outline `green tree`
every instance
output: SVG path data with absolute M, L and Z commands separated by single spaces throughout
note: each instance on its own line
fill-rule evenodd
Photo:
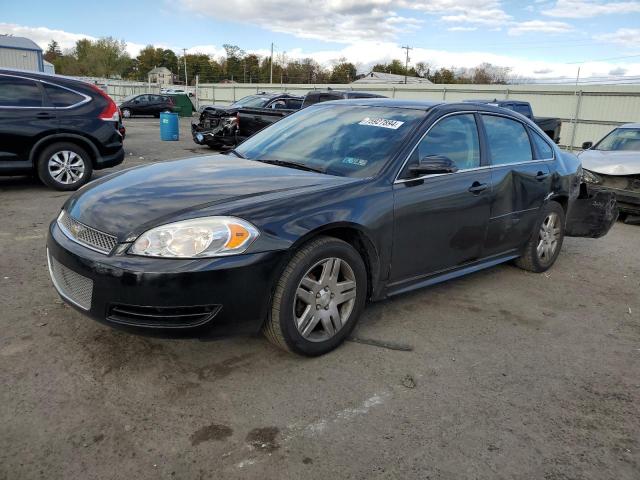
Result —
M 63 55 L 58 43 L 54 40 L 51 40 L 44 55 L 44 59 L 49 62 L 53 63 L 59 58 Z
M 331 72 L 330 79 L 330 83 L 348 83 L 352 82 L 355 78 L 357 73 L 357 69 L 353 63 L 347 62 L 345 58 L 341 58 L 337 64 L 333 68 Z

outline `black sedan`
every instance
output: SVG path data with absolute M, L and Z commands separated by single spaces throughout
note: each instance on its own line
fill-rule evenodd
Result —
M 274 344 L 299 354 L 318 355 L 334 349 L 349 335 L 367 303 L 433 284 L 511 260 L 528 271 L 542 272 L 553 266 L 563 243 L 565 218 L 579 192 L 580 165 L 575 156 L 561 152 L 535 124 L 519 114 L 492 106 L 370 99 L 322 103 L 291 115 L 255 135 L 225 155 L 203 156 L 130 169 L 93 182 L 70 198 L 50 227 L 47 244 L 49 266 L 54 285 L 67 302 L 89 316 L 106 324 L 140 332 L 170 332 L 203 337 L 263 331 Z
M 175 101 L 171 96 L 163 95 L 145 94 L 143 95 L 135 95 L 125 98 L 123 102 L 119 105 L 120 110 L 124 118 L 129 118 L 133 116 L 142 115 L 159 117 L 161 112 L 172 112 L 175 107 Z

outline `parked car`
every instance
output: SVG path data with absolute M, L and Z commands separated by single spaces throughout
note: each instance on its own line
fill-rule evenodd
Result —
M 583 165 L 583 177 L 589 188 L 596 191 L 609 191 L 615 193 L 620 213 L 640 216 L 640 123 L 629 123 L 616 128 L 594 145 L 592 141 L 583 143 L 582 148 L 585 150 L 578 155 Z
M 559 118 L 549 117 L 535 117 L 533 114 L 533 110 L 529 102 L 512 100 L 471 100 L 467 102 L 476 103 L 483 103 L 501 107 L 514 111 L 523 115 L 531 120 L 535 123 L 557 144 L 560 142 L 560 135 L 562 122 Z
M 90 180 L 92 171 L 115 166 L 121 163 L 124 157 L 122 134 L 119 130 L 120 117 L 116 103 L 97 86 L 80 81 L 48 74 L 0 69 L 0 174 L 9 175 L 36 174 L 48 186 L 61 190 L 75 190 Z
M 201 108 L 198 124 L 192 122 L 192 135 L 195 143 L 217 149 L 224 146 L 232 146 L 237 144 L 267 126 L 300 109 L 303 101 L 302 97 L 284 93 L 272 93 L 262 92 L 255 95 L 246 96 L 230 105 L 208 105 Z
M 262 331 L 276 346 L 304 355 L 320 355 L 336 347 L 350 334 L 368 301 L 379 300 L 512 260 L 525 271 L 544 272 L 554 264 L 562 247 L 565 221 L 580 190 L 580 164 L 574 155 L 560 151 L 533 122 L 507 110 L 490 106 L 379 99 L 326 102 L 304 109 L 257 133 L 226 155 L 200 156 L 127 170 L 97 181 L 71 197 L 51 225 L 46 243 L 52 280 L 63 299 L 81 312 L 108 325 L 138 332 L 171 332 L 203 337 Z
M 316 90 L 308 92 L 305 96 L 302 106 L 304 108 L 319 103 L 329 101 L 345 99 L 374 98 L 386 98 L 385 96 L 368 92 L 347 90 L 345 91 L 329 89 L 324 90 Z
M 142 95 L 133 95 L 126 98 L 119 106 L 124 118 L 129 118 L 138 115 L 152 115 L 159 118 L 161 112 L 172 112 L 175 107 L 175 100 L 171 97 L 167 95 L 144 94 Z
M 160 90 L 161 95 L 162 94 L 182 94 L 190 96 L 188 97 L 192 97 L 195 95 L 190 91 L 188 91 L 184 89 L 168 88 L 164 88 Z

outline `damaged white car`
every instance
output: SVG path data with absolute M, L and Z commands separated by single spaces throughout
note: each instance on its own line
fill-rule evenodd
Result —
M 640 216 L 640 123 L 629 123 L 615 129 L 594 145 L 590 142 L 585 142 L 581 147 L 585 150 L 578 155 L 582 163 L 583 171 L 583 179 L 591 191 L 606 191 L 615 193 L 619 210 L 624 215 Z

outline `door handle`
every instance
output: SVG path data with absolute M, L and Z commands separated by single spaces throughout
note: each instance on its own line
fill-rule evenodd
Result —
M 49 113 L 43 112 L 41 113 L 39 113 L 35 116 L 39 119 L 53 119 L 54 117 L 55 116 Z
M 547 173 L 545 173 L 541 171 L 539 171 L 536 176 L 536 180 L 541 181 L 547 178 L 550 175 Z
M 480 193 L 488 188 L 488 184 L 476 181 L 469 187 L 468 191 L 474 194 L 480 194 Z

